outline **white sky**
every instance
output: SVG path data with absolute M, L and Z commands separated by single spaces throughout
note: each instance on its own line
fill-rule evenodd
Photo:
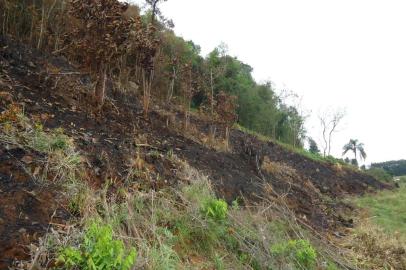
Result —
M 333 154 L 341 158 L 342 146 L 351 138 L 358 139 L 364 143 L 368 156 L 367 163 L 381 161 L 406 158 L 406 9 L 406 1 L 402 0 L 259 0 L 244 1 L 240 0 L 170 0 L 162 5 L 162 11 L 166 17 L 173 19 L 176 33 L 200 45 L 204 55 L 222 42 L 228 45 L 230 54 L 236 56 L 254 68 L 254 77 L 259 81 L 270 79 L 280 88 L 287 88 L 303 96 L 303 105 L 313 113 L 307 124 L 308 134 L 321 143 L 321 133 L 317 118 L 317 112 L 326 108 L 345 107 L 348 115 L 333 139 Z

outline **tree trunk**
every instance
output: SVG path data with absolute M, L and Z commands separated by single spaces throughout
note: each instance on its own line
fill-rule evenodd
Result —
M 175 83 L 176 75 L 176 69 L 177 68 L 173 67 L 172 76 L 169 89 L 167 97 L 167 101 L 169 104 L 171 100 L 173 95 Z
M 324 142 L 323 149 L 323 156 L 326 157 L 326 152 L 328 148 L 328 143 L 326 137 L 326 133 L 325 135 L 326 131 L 326 129 L 324 126 L 323 131 L 323 138 Z
M 42 45 L 42 41 L 44 32 L 45 24 L 45 2 L 43 2 L 42 5 L 42 13 L 41 18 L 42 16 L 41 23 L 39 37 L 37 45 L 37 49 L 40 49 Z
M 227 126 L 225 130 L 225 139 L 226 149 L 228 152 L 229 148 L 229 127 Z
M 103 65 L 100 69 L 99 74 L 98 81 L 97 81 L 94 94 L 96 103 L 99 108 L 100 108 L 104 105 L 106 86 L 107 76 L 106 71 L 106 67 L 104 66 Z
M 155 0 L 152 6 L 152 13 L 151 20 L 151 24 L 154 25 L 155 21 L 155 20 L 157 9 L 158 0 Z

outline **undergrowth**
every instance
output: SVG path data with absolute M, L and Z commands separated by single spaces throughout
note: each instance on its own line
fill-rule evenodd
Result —
M 63 269 L 219 269 L 336 269 L 326 267 L 332 264 L 322 251 L 311 244 L 306 232 L 268 204 L 246 207 L 234 201 L 230 208 L 226 202 L 216 197 L 207 178 L 184 163 L 178 177 L 191 183 L 159 191 L 139 192 L 122 192 L 121 199 L 115 196 L 107 196 L 107 187 L 102 191 L 85 193 L 88 198 L 81 200 L 82 206 L 77 209 L 80 217 L 75 228 L 66 235 L 53 236 L 54 241 L 44 241 L 44 253 L 47 258 L 44 262 L 58 259 L 58 266 Z M 126 267 L 134 262 L 133 268 Z M 135 249 L 138 255 L 135 261 Z
M 95 221 L 86 227 L 84 237 L 80 241 L 78 247 L 69 246 L 61 250 L 56 263 L 64 269 L 76 269 L 91 270 L 96 269 L 105 270 L 110 269 L 123 270 L 127 270 L 131 269 L 135 262 L 136 256 L 136 251 L 133 247 L 128 251 L 126 251 L 123 241 L 119 240 L 113 240 L 113 233 L 112 228 L 108 225 L 101 225 L 99 222 Z
M 406 186 L 402 185 L 399 189 L 382 191 L 375 194 L 369 194 L 362 197 L 353 199 L 356 205 L 362 209 L 354 232 L 347 240 L 346 246 L 354 252 L 353 256 L 355 264 L 362 269 L 393 269 L 406 270 L 406 230 L 404 225 L 406 221 L 404 213 L 406 198 Z
M 42 164 L 43 169 L 40 176 L 38 172 L 32 174 L 33 178 L 42 184 L 47 184 L 49 180 L 56 182 L 65 182 L 62 184 L 70 184 L 77 180 L 82 159 L 79 154 L 75 149 L 74 144 L 72 139 L 65 135 L 63 129 L 59 128 L 51 130 L 44 130 L 43 125 L 28 118 L 24 113 L 22 108 L 12 103 L 1 115 L 0 120 L 0 142 L 8 147 L 17 147 L 23 149 L 28 153 L 32 153 L 26 157 L 30 159 L 28 163 L 35 161 Z M 35 160 L 31 160 L 35 154 L 42 154 L 46 157 L 44 159 L 38 158 Z
M 366 195 L 366 196 L 356 199 L 357 206 L 367 209 L 371 216 L 371 220 L 375 223 L 383 228 L 387 233 L 395 234 L 406 242 L 406 216 L 405 212 L 406 206 L 406 185 L 401 185 L 400 189 L 382 191 L 377 194 Z
M 167 156 L 181 164 L 178 174 L 179 179 L 184 179 L 184 183 L 158 191 L 142 191 L 126 190 L 123 186 L 116 194 L 110 193 L 110 180 L 102 190 L 92 190 L 83 178 L 83 163 L 79 153 L 75 151 L 74 143 L 61 129 L 47 130 L 39 123 L 34 122 L 24 115 L 22 110 L 12 107 L 9 113 L 2 116 L 0 138 L 2 143 L 24 149 L 29 153 L 43 153 L 42 185 L 50 181 L 58 183 L 68 199 L 66 209 L 75 217 L 69 222 L 73 224 L 61 230 L 50 230 L 48 234 L 40 240 L 40 247 L 32 251 L 33 261 L 25 265 L 44 267 L 49 267 L 51 261 L 59 269 L 157 269 L 309 269 L 334 269 L 326 266 L 331 265 L 330 258 L 311 244 L 304 229 L 292 221 L 294 216 L 286 216 L 284 210 L 268 202 L 249 207 L 242 206 L 236 201 L 230 206 L 224 200 L 217 198 L 207 178 L 197 171 L 179 160 L 172 154 Z M 144 166 L 135 159 L 133 169 L 139 172 Z

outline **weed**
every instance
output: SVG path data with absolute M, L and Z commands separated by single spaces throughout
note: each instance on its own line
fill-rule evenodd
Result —
M 224 200 L 218 199 L 211 199 L 203 203 L 202 210 L 202 212 L 208 217 L 213 219 L 214 220 L 219 221 L 223 221 L 226 219 L 227 215 L 228 206 L 226 202 Z
M 167 159 L 172 160 L 173 160 L 174 156 L 174 152 L 172 148 L 171 148 L 167 151 L 166 155 Z
M 91 197 L 89 188 L 85 184 L 81 185 L 76 182 L 74 182 L 69 185 L 65 185 L 66 190 L 69 197 L 68 207 L 68 211 L 74 216 L 83 216 L 84 213 Z
M 60 253 L 58 259 L 58 263 L 65 269 L 77 269 L 77 268 L 85 270 L 91 269 L 110 270 L 114 269 L 121 270 L 129 270 L 135 264 L 136 253 L 135 249 L 132 249 L 127 253 L 123 242 L 119 240 L 113 240 L 113 232 L 111 227 L 107 225 L 101 225 L 97 222 L 93 222 L 87 229 L 84 237 L 79 248 L 73 247 L 64 248 Z
M 339 270 L 339 269 L 336 264 L 332 262 L 328 262 L 327 265 L 326 270 Z
M 80 173 L 80 166 L 82 163 L 82 159 L 80 155 L 74 149 L 70 149 L 66 151 L 56 151 L 49 154 L 47 162 L 47 169 L 44 179 L 46 179 L 48 173 L 52 173 L 54 182 L 64 182 L 61 184 L 68 185 L 71 183 L 76 182 L 77 178 Z
M 114 196 L 107 198 L 105 193 L 83 193 L 83 197 L 74 195 L 70 204 L 70 212 L 79 213 L 86 220 L 102 219 L 107 225 L 103 226 L 94 222 L 81 233 L 76 231 L 72 241 L 55 243 L 59 246 L 60 264 L 66 269 L 88 269 L 88 261 L 99 262 L 97 258 L 108 264 L 113 260 L 109 254 L 102 259 L 95 257 L 94 248 L 90 250 L 90 242 L 95 248 L 99 242 L 103 242 L 103 248 L 97 253 L 104 254 L 104 247 L 110 247 L 115 254 L 122 252 L 123 242 L 112 239 L 112 235 L 119 235 L 130 245 L 136 247 L 137 253 L 136 269 L 286 269 L 312 269 L 317 259 L 315 249 L 305 240 L 289 240 L 294 231 L 289 231 L 290 223 L 282 221 L 286 218 L 274 211 L 267 204 L 248 207 L 235 203 L 230 208 L 225 201 L 216 198 L 207 177 L 185 164 L 178 174 L 186 181 L 178 187 L 159 191 L 129 193 L 121 189 L 119 197 L 126 199 L 117 200 Z M 122 260 L 133 260 L 130 253 L 121 253 Z M 56 254 L 54 248 L 47 254 Z M 295 232 L 302 229 L 295 227 Z M 100 234 L 107 235 L 104 239 Z M 286 243 L 277 245 L 271 243 Z M 127 269 L 115 267 L 114 269 Z
M 271 252 L 278 257 L 279 256 L 287 257 L 292 259 L 298 267 L 308 269 L 313 269 L 316 263 L 317 255 L 316 251 L 309 242 L 310 241 L 299 239 L 301 240 L 290 240 L 287 242 L 276 244 L 271 247 Z
M 63 133 L 63 129 L 57 129 L 50 133 L 44 132 L 43 126 L 39 123 L 35 123 L 32 131 L 28 130 L 25 137 L 28 138 L 28 146 L 33 149 L 39 152 L 45 153 L 49 153 L 54 151 L 61 150 L 63 151 L 69 149 L 72 145 L 70 141 L 68 136 Z
M 217 254 L 214 257 L 214 266 L 216 270 L 224 270 L 225 268 L 223 260 L 223 258 Z
M 153 245 L 153 247 L 149 249 L 149 257 L 151 268 L 155 270 L 174 270 L 179 269 L 179 264 L 180 260 L 175 250 L 173 249 L 176 242 L 176 238 L 171 231 L 166 228 L 158 228 L 157 233 L 159 240 L 157 244 Z

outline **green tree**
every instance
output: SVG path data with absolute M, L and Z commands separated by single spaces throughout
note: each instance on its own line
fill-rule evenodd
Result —
M 309 152 L 313 153 L 314 154 L 319 154 L 320 152 L 320 151 L 317 144 L 313 138 L 309 137 L 308 139 L 309 145 Z
M 376 168 L 381 168 L 388 172 L 389 173 L 394 176 L 401 176 L 406 175 L 406 160 L 398 160 L 394 161 L 390 161 L 379 163 L 373 163 L 371 166 L 371 167 Z
M 364 148 L 364 144 L 355 139 L 350 139 L 350 140 L 343 148 L 343 155 L 347 154 L 350 150 L 351 151 L 354 153 L 354 160 L 351 161 L 355 166 L 354 162 L 355 159 L 356 162 L 358 159 L 358 152 L 360 155 L 361 159 L 365 160 L 367 156 L 365 151 Z

